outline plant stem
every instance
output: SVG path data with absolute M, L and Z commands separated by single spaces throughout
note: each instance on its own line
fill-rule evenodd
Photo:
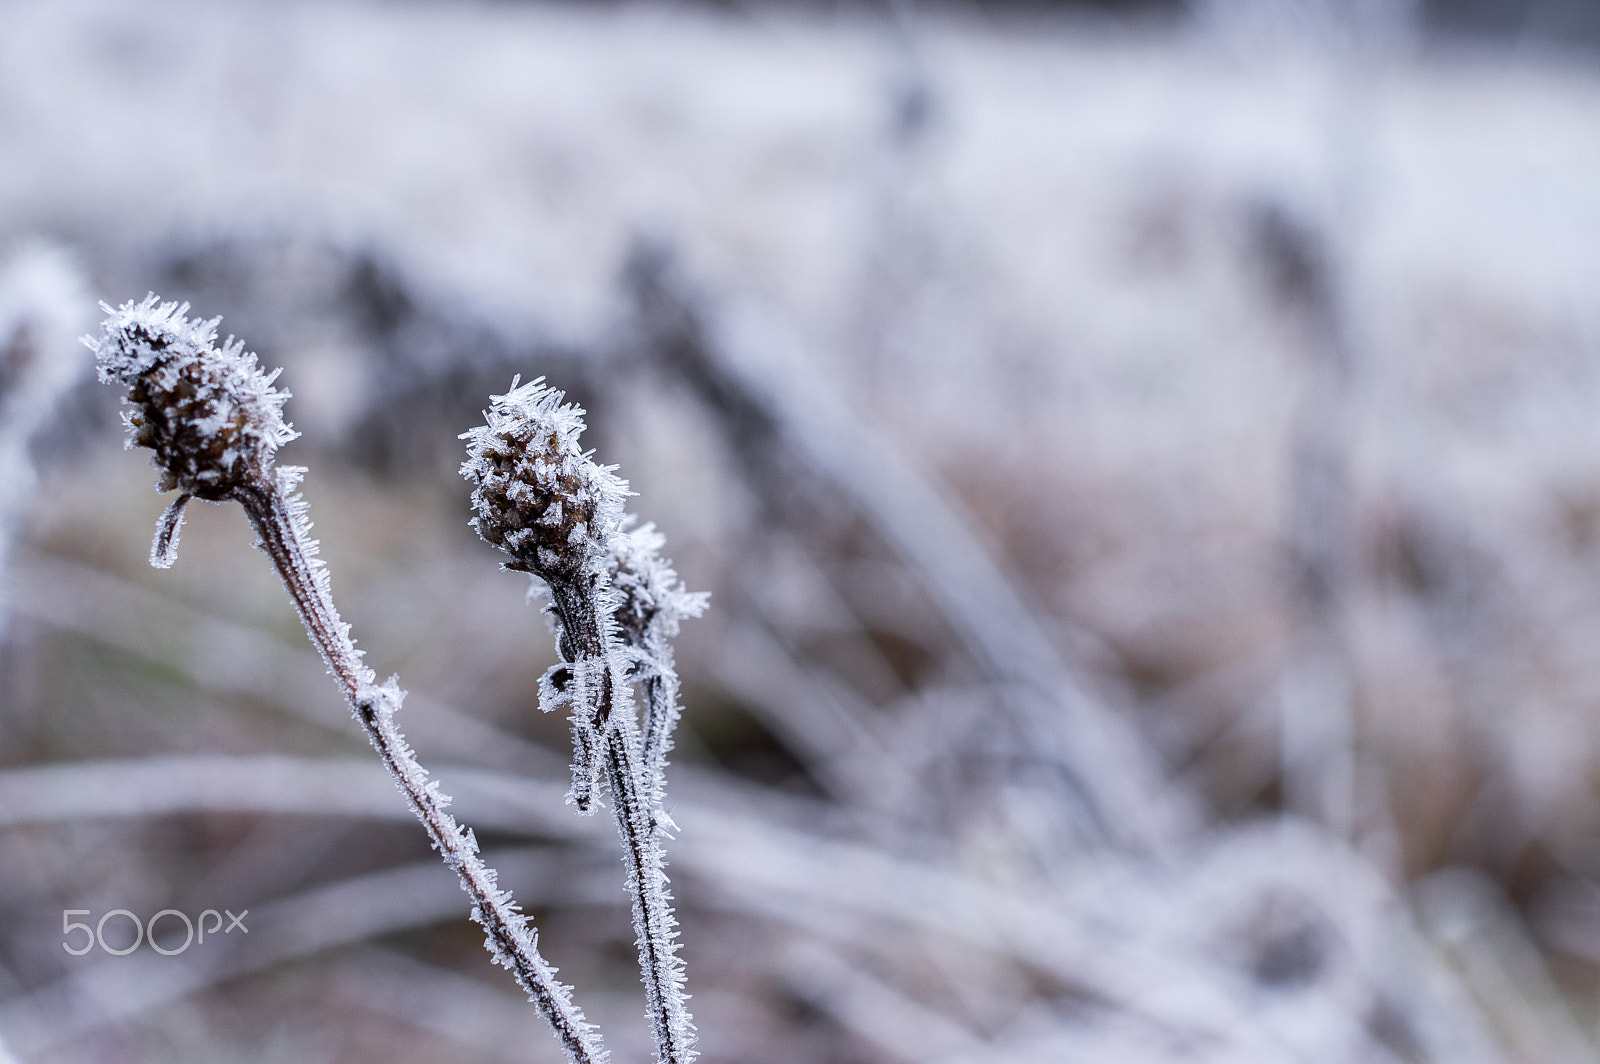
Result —
M 687 1024 L 681 981 L 682 967 L 674 942 L 676 921 L 671 912 L 669 887 L 656 837 L 655 817 L 640 784 L 633 751 L 637 740 L 636 730 L 627 725 L 611 727 L 606 736 L 605 775 L 627 867 L 628 886 L 632 898 L 640 965 L 647 993 L 647 1000 L 661 1064 L 684 1064 L 693 1058 L 693 1029 Z
M 312 641 L 328 665 L 358 721 L 444 861 L 459 875 L 463 888 L 472 899 L 474 918 L 485 927 L 491 954 L 508 968 L 547 1020 L 573 1064 L 601 1064 L 609 1058 L 597 1031 L 590 1025 L 538 951 L 534 935 L 508 893 L 496 887 L 496 873 L 478 858 L 476 840 L 445 810 L 448 800 L 417 760 L 392 718 L 402 695 L 392 684 L 379 687 L 354 649 L 329 593 L 324 569 L 314 557 L 312 544 L 306 539 L 298 509 L 280 486 L 251 485 L 236 494 L 285 586 Z
M 678 684 L 674 670 L 671 650 L 662 639 L 659 646 L 649 648 L 655 657 L 656 671 L 646 676 L 641 684 L 646 710 L 642 749 L 643 776 L 646 780 L 659 781 L 664 775 L 666 755 L 670 748 L 670 737 L 680 715 L 678 700 Z
M 611 652 L 608 619 L 602 608 L 597 583 L 551 582 L 551 598 L 560 623 L 560 649 L 569 661 L 603 661 L 592 719 L 600 741 L 600 771 L 605 781 L 624 854 L 642 979 L 646 990 L 647 1006 L 657 1046 L 658 1064 L 687 1064 L 695 1057 L 693 1027 L 689 1020 L 682 985 L 682 962 L 676 955 L 676 920 L 672 913 L 653 798 L 659 788 L 646 785 L 641 775 L 642 741 L 631 705 L 618 707 L 618 692 L 626 689 L 616 655 Z

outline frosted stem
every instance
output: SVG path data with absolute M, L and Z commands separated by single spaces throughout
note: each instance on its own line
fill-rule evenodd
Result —
M 694 1029 L 685 1004 L 683 963 L 676 953 L 676 925 L 654 807 L 658 787 L 646 783 L 641 775 L 642 741 L 631 706 L 618 709 L 618 692 L 626 689 L 617 657 L 611 647 L 610 630 L 597 583 L 561 581 L 551 584 L 552 600 L 560 625 L 560 650 L 571 661 L 604 661 L 590 719 L 602 737 L 599 770 L 605 782 L 623 848 L 641 971 L 660 1064 L 687 1064 L 695 1058 Z
M 660 841 L 670 821 L 660 809 L 660 773 L 640 776 L 651 763 L 659 768 L 671 719 L 667 713 L 651 725 L 658 754 L 647 761 L 627 671 L 634 658 L 625 650 L 616 611 L 624 610 L 637 621 L 642 608 L 653 616 L 661 607 L 654 594 L 670 594 L 673 623 L 704 608 L 704 596 L 689 595 L 660 560 L 635 572 L 617 552 L 634 541 L 624 533 L 627 485 L 580 447 L 584 413 L 539 379 L 493 397 L 486 424 L 463 434 L 469 455 L 461 471 L 473 484 L 473 524 L 484 540 L 511 555 L 506 568 L 530 574 L 548 586 L 563 669 L 552 670 L 540 684 L 541 708 L 570 706 L 574 741 L 572 803 L 582 811 L 591 810 L 597 783 L 609 793 L 624 851 L 641 971 L 660 1064 L 687 1064 L 694 1059 L 694 1029 L 687 1012 Z M 639 529 L 638 563 L 660 538 L 649 528 Z M 653 591 L 633 602 L 611 582 L 623 574 L 635 592 Z M 652 574 L 662 578 L 662 587 L 648 589 L 642 581 Z
M 606 655 L 606 642 L 603 623 L 593 606 L 599 592 L 596 578 L 591 575 L 581 580 L 561 580 L 549 584 L 556 615 L 560 618 L 559 652 L 571 664 L 573 703 L 572 717 L 574 752 L 570 801 L 583 813 L 591 812 L 594 787 L 599 777 L 604 753 L 600 736 L 606 731 L 615 699 L 611 670 Z
M 638 738 L 631 722 L 622 717 L 620 725 L 610 728 L 606 738 L 605 776 L 619 833 L 622 840 L 642 975 L 660 1064 L 684 1064 L 694 1058 L 693 1027 L 688 1017 L 683 990 L 683 963 L 676 953 L 676 920 L 671 909 L 671 897 L 653 812 L 646 792 L 641 784 L 634 751 Z
M 681 714 L 677 681 L 671 649 L 663 644 L 655 650 L 656 671 L 646 677 L 641 685 L 646 709 L 642 749 L 642 770 L 644 778 L 658 788 L 664 783 L 665 757 L 672 747 L 671 736 Z
M 280 486 L 267 487 L 253 484 L 236 495 L 280 576 L 311 639 L 336 678 L 347 701 L 375 749 L 444 860 L 458 875 L 472 902 L 474 919 L 485 927 L 488 949 L 498 962 L 508 968 L 547 1020 L 572 1064 L 601 1064 L 609 1058 L 598 1034 L 571 999 L 569 988 L 555 979 L 555 970 L 540 956 L 533 932 L 507 892 L 496 887 L 496 873 L 479 859 L 472 832 L 463 830 L 445 808 L 449 801 L 418 762 L 392 718 L 402 696 L 394 685 L 374 685 L 372 672 L 362 664 L 328 591 L 326 571 L 315 558 L 300 508 Z

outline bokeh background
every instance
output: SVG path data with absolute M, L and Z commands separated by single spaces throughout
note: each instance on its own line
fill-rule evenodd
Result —
M 1561 1062 L 1600 1059 L 1600 13 L 1593 0 L 1198 0 L 1187 3 L 616 3 L 0 0 L 0 522 L 6 567 L 0 687 L 0 1038 L 15 1061 L 558 1061 L 557 1043 L 484 952 L 462 896 L 359 737 L 237 509 L 194 505 L 173 570 L 146 564 L 160 498 L 76 338 L 97 326 L 96 300 L 183 298 L 284 372 L 308 496 L 341 607 L 374 667 L 411 691 L 402 721 L 623 1062 L 650 1056 L 614 835 L 563 805 L 567 730 L 535 709 L 554 647 L 527 589 L 469 529 L 459 436 L 515 375 L 546 377 L 591 411 L 587 442 L 627 477 L 689 584 L 714 596 L 676 645 L 686 704 L 668 798 L 682 833 L 669 853 L 705 1062 Z M 63 910 L 249 911 L 248 926 L 172 955 L 64 952 Z

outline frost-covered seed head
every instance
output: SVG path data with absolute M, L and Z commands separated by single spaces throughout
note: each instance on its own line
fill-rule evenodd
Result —
M 219 501 L 233 496 L 248 483 L 266 484 L 277 447 L 298 435 L 282 418 L 282 407 L 290 394 L 271 387 L 278 371 L 266 374 L 232 337 L 220 347 L 215 344 L 217 320 L 187 320 L 188 304 L 162 303 L 152 294 L 138 304 L 130 302 L 114 310 L 102 304 L 108 314 L 99 337 L 84 340 L 96 353 L 101 381 L 127 386 L 129 445 L 153 448 L 162 491 L 175 489 L 204 500 Z
M 607 561 L 616 603 L 613 614 L 619 628 L 630 644 L 643 647 L 650 637 L 669 638 L 677 634 L 681 620 L 701 615 L 707 603 L 708 594 L 689 592 L 668 560 L 660 555 L 666 541 L 652 523 L 629 528 L 634 520 L 631 514 L 624 522 L 623 530 L 613 538 Z
M 476 486 L 471 500 L 476 514 L 472 522 L 482 538 L 512 556 L 506 567 L 557 580 L 598 572 L 621 519 L 627 484 L 580 449 L 579 438 L 585 427 L 581 409 L 563 402 L 563 393 L 545 386 L 540 378 L 493 398 L 487 424 L 462 435 L 468 442 L 468 456 L 461 473 Z

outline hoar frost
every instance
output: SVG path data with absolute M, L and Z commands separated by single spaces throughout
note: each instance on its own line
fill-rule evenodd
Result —
M 152 552 L 153 565 L 171 565 L 183 506 L 191 498 L 239 501 L 289 594 L 312 642 L 329 666 L 358 722 L 433 843 L 472 900 L 472 916 L 485 928 L 487 948 L 495 960 L 510 969 L 560 1040 L 571 1064 L 604 1064 L 609 1057 L 600 1038 L 538 950 L 533 931 L 493 871 L 480 860 L 476 838 L 445 810 L 450 801 L 418 761 L 395 721 L 404 694 L 394 678 L 379 686 L 334 606 L 327 569 L 318 557 L 305 502 L 295 490 L 303 469 L 274 466 L 276 449 L 296 435 L 281 417 L 287 394 L 272 387 L 276 373 L 264 374 L 239 343 L 214 344 L 217 320 L 190 322 L 186 304 L 162 303 L 152 297 L 111 310 L 98 338 L 85 338 L 97 354 L 102 380 L 127 387 L 129 446 L 150 446 L 162 475 L 158 488 L 182 492 L 161 518 Z
M 469 447 L 462 474 L 473 483 L 474 525 L 483 539 L 511 556 L 505 568 L 526 572 L 544 585 L 562 662 L 545 674 L 540 685 L 541 709 L 569 708 L 574 750 L 571 803 L 587 813 L 601 785 L 609 798 L 623 847 L 641 971 L 660 1064 L 687 1064 L 696 1057 L 694 1027 L 685 1005 L 682 962 L 677 956 L 676 928 L 661 847 L 672 823 L 661 807 L 665 758 L 677 712 L 677 687 L 669 641 L 682 619 L 700 613 L 706 598 L 689 593 L 659 552 L 663 540 L 650 525 L 635 530 L 622 512 L 628 486 L 581 448 L 582 410 L 564 402 L 564 395 L 536 380 L 493 398 L 485 425 L 462 435 Z M 633 703 L 631 683 L 642 684 L 647 708 L 643 732 Z

